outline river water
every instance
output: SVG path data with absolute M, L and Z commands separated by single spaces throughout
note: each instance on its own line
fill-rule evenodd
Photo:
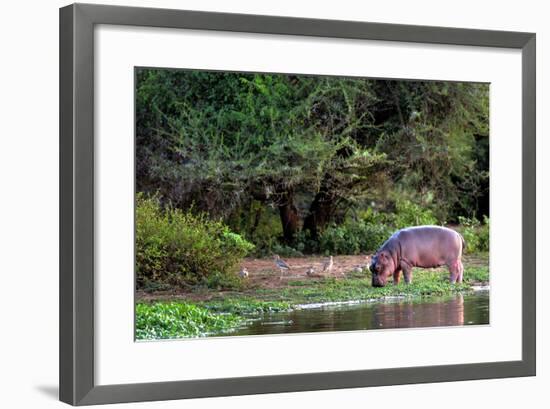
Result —
M 255 319 L 228 335 L 257 335 L 314 332 L 404 328 L 474 325 L 489 324 L 489 291 L 478 291 L 472 294 L 466 295 L 459 294 L 445 297 L 431 297 L 412 299 L 393 299 L 382 301 L 339 305 L 311 306 L 288 312 L 265 314 Z

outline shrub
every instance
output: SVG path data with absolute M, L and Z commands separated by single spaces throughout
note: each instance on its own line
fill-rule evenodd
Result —
M 271 252 L 271 248 L 279 242 L 278 238 L 282 235 L 282 229 L 280 225 L 280 221 L 275 217 L 264 217 L 261 223 L 253 234 L 248 238 L 256 245 L 256 251 L 263 251 L 264 254 L 269 255 Z
M 485 215 L 483 224 L 475 218 L 459 217 L 460 228 L 459 229 L 466 242 L 466 247 L 465 251 L 468 253 L 489 251 L 489 228 L 490 224 L 489 219 Z
M 372 207 L 368 207 L 366 210 L 362 210 L 358 212 L 359 219 L 363 220 L 366 224 L 385 224 L 389 225 L 393 223 L 395 219 L 395 215 L 392 213 L 381 212 L 376 210 Z
M 380 247 L 384 242 L 393 232 L 392 228 L 383 224 L 368 224 L 362 221 L 356 222 L 349 221 L 339 226 L 333 225 L 326 229 L 321 235 L 319 239 L 319 247 L 321 252 L 327 254 L 357 254 L 374 251 Z
M 370 208 L 360 213 L 360 221 L 349 220 L 338 226 L 332 225 L 323 232 L 319 240 L 319 251 L 326 254 L 356 254 L 375 251 L 397 230 L 406 227 L 420 225 L 432 225 L 437 224 L 437 220 L 432 211 L 407 200 L 397 200 L 396 205 L 396 211 L 392 213 L 384 213 L 376 211 Z
M 269 256 L 273 254 L 277 254 L 281 256 L 282 257 L 299 257 L 303 256 L 303 253 L 298 249 L 294 247 L 282 244 L 276 243 L 269 249 L 268 257 Z
M 157 286 L 164 284 L 182 287 L 201 284 L 213 287 L 235 286 L 239 281 L 233 271 L 240 261 L 254 246 L 239 235 L 230 231 L 223 222 L 209 219 L 202 213 L 196 214 L 169 207 L 162 209 L 156 196 L 147 198 L 140 194 L 137 198 L 136 217 L 136 260 L 137 284 L 140 288 Z
M 479 231 L 479 251 L 489 251 L 490 241 L 490 221 L 488 217 L 484 215 L 484 220 L 482 225 Z
M 424 225 L 434 225 L 438 224 L 438 220 L 430 209 L 424 208 L 408 200 L 398 200 L 396 203 L 396 211 L 392 223 L 396 229 L 400 229 L 406 227 Z
M 328 254 L 356 254 L 375 251 L 397 230 L 406 227 L 421 225 L 435 225 L 438 221 L 431 210 L 422 207 L 408 200 L 397 200 L 396 205 L 396 210 L 392 213 L 380 212 L 370 208 L 359 213 L 359 221 L 348 220 L 339 226 L 332 225 L 322 233 L 319 242 L 320 252 Z

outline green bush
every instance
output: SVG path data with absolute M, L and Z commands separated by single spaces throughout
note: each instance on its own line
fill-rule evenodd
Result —
M 490 234 L 490 221 L 488 217 L 484 215 L 484 220 L 482 225 L 479 231 L 479 251 L 489 251 L 490 239 L 489 232 Z
M 464 238 L 466 243 L 466 247 L 465 252 L 469 253 L 480 252 L 485 252 L 489 251 L 489 229 L 490 225 L 489 218 L 485 217 L 483 223 L 475 218 L 468 218 L 459 216 L 460 232 Z
M 195 214 L 191 211 L 186 212 L 170 207 L 162 209 L 156 197 L 145 197 L 139 193 L 137 198 L 136 217 L 136 267 L 138 288 L 157 287 L 161 284 L 182 287 L 200 284 L 212 287 L 229 287 L 237 285 L 239 281 L 234 273 L 238 264 L 254 246 L 239 235 L 230 231 L 223 222 L 208 219 L 205 214 Z
M 340 225 L 332 225 L 323 232 L 319 239 L 319 249 L 321 253 L 330 254 L 356 254 L 376 251 L 396 230 L 406 227 L 421 225 L 435 225 L 438 221 L 431 210 L 422 207 L 408 200 L 397 200 L 396 209 L 393 213 L 380 212 L 370 208 L 359 213 L 359 221 L 349 220 Z
M 358 218 L 364 222 L 368 224 L 384 224 L 389 225 L 393 224 L 395 217 L 394 213 L 383 212 L 376 210 L 372 207 L 368 207 L 366 210 L 362 210 L 358 212 Z
M 299 257 L 303 256 L 303 254 L 299 249 L 299 247 L 301 247 L 300 243 L 296 243 L 296 248 L 291 246 L 286 245 L 277 243 L 275 243 L 270 249 L 269 255 L 276 254 L 280 255 L 282 257 Z
M 392 228 L 383 224 L 368 224 L 362 221 L 356 222 L 349 221 L 341 225 L 333 225 L 326 229 L 321 235 L 319 241 L 320 252 L 326 254 L 357 254 L 375 251 L 390 237 L 393 232 Z
M 396 211 L 394 216 L 393 225 L 396 229 L 399 229 L 412 226 L 427 225 L 434 225 L 438 224 L 438 220 L 430 209 L 424 208 L 408 200 L 398 200 L 396 203 Z

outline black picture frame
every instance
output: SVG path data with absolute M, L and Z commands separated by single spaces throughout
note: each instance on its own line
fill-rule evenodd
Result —
M 314 390 L 511 377 L 534 376 L 536 369 L 536 320 L 535 275 L 536 221 L 535 112 L 536 90 L 535 84 L 536 36 L 532 33 L 480 30 L 297 18 L 84 4 L 73 4 L 60 9 L 60 302 L 60 400 L 73 405 L 81 405 Z M 522 359 L 517 361 L 464 364 L 269 376 L 253 376 L 236 378 L 113 385 L 95 385 L 94 380 L 94 104 L 94 53 L 93 34 L 95 24 L 125 25 L 324 37 L 506 48 L 522 50 Z

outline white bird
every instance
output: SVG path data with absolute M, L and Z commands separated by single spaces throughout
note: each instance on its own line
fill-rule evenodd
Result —
M 306 274 L 308 277 L 312 277 L 316 276 L 314 267 L 312 266 L 311 266 L 307 269 Z
M 333 267 L 333 256 L 330 256 L 328 260 L 327 259 L 323 265 L 323 272 L 327 272 L 330 273 Z
M 280 255 L 275 254 L 274 257 L 275 264 L 277 268 L 279 268 L 281 273 L 281 277 L 280 277 L 282 280 L 283 273 L 286 271 L 290 270 L 290 266 L 283 260 L 278 256 Z
M 363 272 L 363 268 L 360 266 L 356 266 L 355 268 L 354 266 L 353 272 L 357 273 L 361 273 Z
M 249 274 L 248 270 L 244 267 L 242 267 L 239 273 L 239 277 L 242 278 L 248 278 Z

